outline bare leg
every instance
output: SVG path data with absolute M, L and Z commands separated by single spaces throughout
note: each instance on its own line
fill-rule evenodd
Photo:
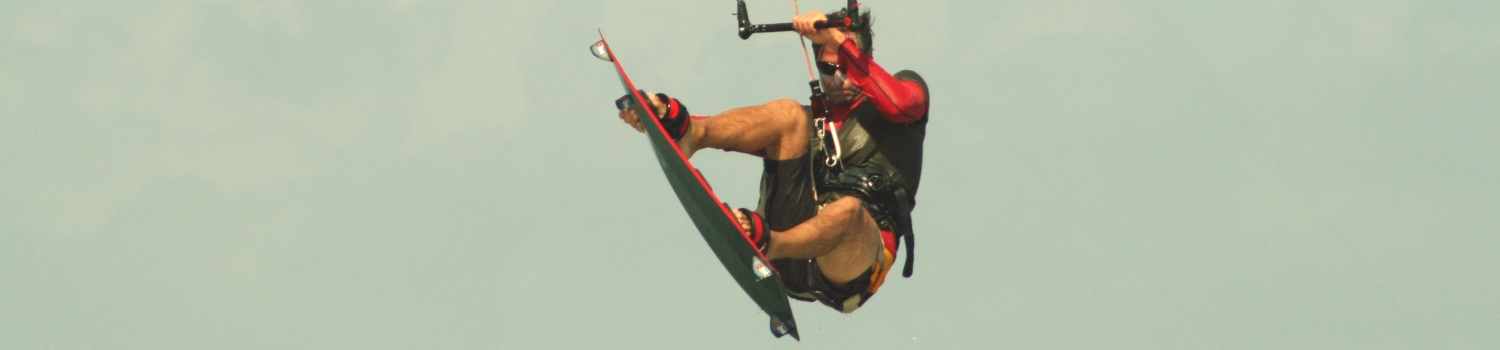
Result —
M 725 111 L 711 118 L 694 120 L 679 146 L 687 156 L 691 157 L 693 153 L 704 148 L 716 148 L 754 154 L 763 154 L 767 159 L 779 160 L 792 159 L 806 153 L 809 120 L 804 109 L 795 100 L 783 99 L 770 102 L 764 105 L 743 107 Z
M 768 258 L 805 258 L 816 259 L 824 275 L 833 283 L 842 285 L 860 276 L 874 264 L 883 247 L 878 226 L 856 197 L 847 196 L 828 204 L 816 216 L 786 231 L 771 233 L 771 244 L 767 253 Z
M 878 226 L 857 197 L 848 196 L 828 204 L 812 218 L 785 231 L 772 232 L 767 257 L 772 259 L 785 258 L 817 259 L 821 271 L 833 284 L 842 285 L 860 276 L 875 263 L 883 245 Z M 810 128 L 810 120 L 802 106 L 794 100 L 784 99 L 770 102 L 764 105 L 732 109 L 706 119 L 695 120 L 679 145 L 688 157 L 702 148 L 716 148 L 763 155 L 770 160 L 786 160 L 803 156 L 807 152 Z M 736 212 L 742 228 L 749 230 L 746 218 Z

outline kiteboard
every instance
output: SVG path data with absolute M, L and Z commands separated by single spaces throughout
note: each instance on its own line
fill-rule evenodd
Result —
M 648 105 L 646 98 L 632 83 L 618 59 L 613 53 L 600 30 L 600 41 L 591 46 L 592 53 L 599 58 L 613 63 L 624 90 L 631 100 L 630 107 L 640 119 L 652 149 L 673 190 L 705 241 L 732 277 L 770 319 L 770 330 L 775 337 L 789 335 L 800 341 L 787 294 L 783 289 L 779 274 L 768 263 L 768 259 L 750 243 L 730 208 L 723 205 L 706 181 L 666 132 Z

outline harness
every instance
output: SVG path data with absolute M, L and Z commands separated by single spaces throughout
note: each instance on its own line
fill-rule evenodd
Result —
M 844 195 L 853 195 L 862 199 L 862 203 L 880 228 L 893 231 L 896 237 L 902 239 L 906 249 L 906 258 L 903 269 L 903 277 L 909 278 L 913 274 L 914 248 L 912 222 L 910 214 L 915 204 L 915 198 L 905 183 L 894 181 L 886 169 L 869 161 L 855 166 L 845 166 L 835 126 L 828 120 L 831 113 L 827 106 L 826 98 L 817 82 L 812 82 L 812 111 L 814 115 L 813 125 L 821 147 L 818 151 L 820 157 L 812 157 L 815 197 L 820 203 L 819 207 Z
M 915 202 L 908 189 L 904 184 L 894 182 L 883 168 L 873 164 L 866 164 L 861 166 L 844 168 L 839 171 L 829 171 L 820 176 L 815 185 L 819 194 L 845 194 L 860 197 L 864 206 L 881 228 L 892 230 L 898 238 L 902 239 L 905 246 L 906 260 L 903 269 L 903 277 L 909 278 L 913 272 L 914 247 L 912 223 L 910 215 Z M 823 168 L 829 170 L 834 168 Z

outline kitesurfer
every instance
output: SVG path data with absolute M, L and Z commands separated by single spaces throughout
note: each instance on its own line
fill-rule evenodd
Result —
M 928 119 L 928 92 L 924 80 L 912 70 L 891 74 L 873 60 L 872 33 L 867 10 L 848 28 L 816 29 L 814 24 L 829 20 L 827 15 L 816 11 L 793 17 L 794 30 L 811 41 L 830 115 L 820 117 L 813 106 L 804 106 L 792 99 L 780 99 L 760 105 L 731 109 L 710 117 L 691 117 L 681 102 L 664 94 L 647 94 L 665 128 L 687 157 L 706 147 L 758 155 L 764 159 L 760 202 L 755 210 L 741 209 L 735 212 L 750 241 L 768 257 L 780 273 L 788 294 L 805 301 L 816 300 L 843 313 L 854 312 L 878 290 L 894 262 L 901 237 L 908 243 L 904 275 L 911 276 L 911 213 L 920 179 L 923 140 Z M 620 103 L 620 118 L 640 132 L 642 125 L 632 111 Z

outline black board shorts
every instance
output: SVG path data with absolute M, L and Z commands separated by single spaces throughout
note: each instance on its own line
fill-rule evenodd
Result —
M 785 231 L 813 217 L 817 212 L 810 156 L 805 153 L 802 157 L 786 160 L 765 159 L 761 188 L 762 195 L 757 210 L 765 218 L 770 229 L 777 231 Z M 843 286 L 837 286 L 825 277 L 814 259 L 777 259 L 770 262 L 781 275 L 784 289 L 795 299 L 803 301 L 817 301 L 842 312 L 852 312 L 871 296 L 880 283 L 872 283 L 872 279 L 882 282 L 892 260 L 893 253 L 886 250 L 869 270 Z

